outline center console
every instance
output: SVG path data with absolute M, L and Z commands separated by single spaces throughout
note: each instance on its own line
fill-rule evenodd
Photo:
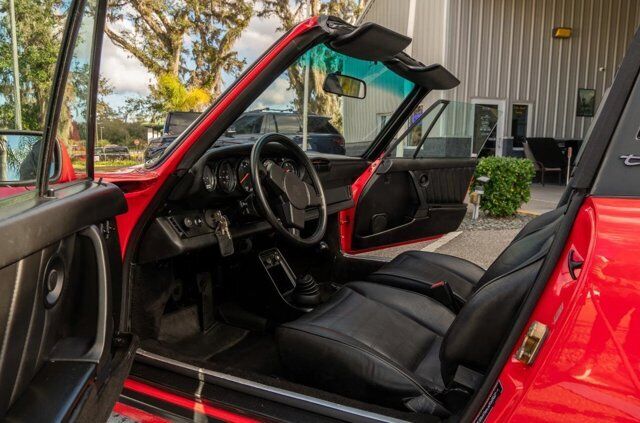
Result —
M 280 298 L 288 305 L 298 310 L 307 311 L 320 304 L 320 287 L 312 276 L 308 274 L 302 276 L 298 278 L 290 267 L 282 254 L 276 247 L 259 253 L 259 260 L 268 277 Z

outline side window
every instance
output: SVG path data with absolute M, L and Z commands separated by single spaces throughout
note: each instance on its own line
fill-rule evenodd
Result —
M 486 142 L 491 130 L 480 132 L 474 130 L 475 108 L 473 104 L 460 102 L 439 101 L 428 107 L 423 113 L 420 108 L 410 117 L 404 127 L 404 131 L 399 135 L 394 148 L 395 157 L 416 158 L 465 158 L 476 157 Z M 497 119 L 492 119 L 490 125 L 495 126 Z
M 274 132 L 276 131 L 276 127 L 274 115 L 270 114 L 267 114 L 264 119 L 263 125 L 263 129 L 262 133 L 269 133 Z
M 240 118 L 236 121 L 234 125 L 235 133 L 239 135 L 242 134 L 255 134 L 260 133 L 260 129 L 262 121 L 263 116 L 259 115 L 248 115 Z
M 284 134 L 294 134 L 298 133 L 302 131 L 302 123 L 299 117 L 295 115 L 276 115 L 276 119 L 277 127 L 278 132 Z
M 44 127 L 48 111 L 47 107 L 57 59 L 61 45 L 70 2 L 14 2 L 14 9 L 4 8 L 0 16 L 0 199 L 33 191 L 35 187 L 40 162 Z M 50 179 L 60 179 L 60 171 L 59 160 L 55 160 L 48 170 Z M 55 158 L 59 159 L 59 151 L 55 150 Z
M 93 65 L 92 56 L 95 32 L 97 0 L 87 0 L 84 7 L 84 11 L 75 45 L 73 51 L 58 123 L 57 134 L 63 171 L 68 173 L 62 181 L 75 178 L 80 179 L 87 177 L 87 160 L 93 160 L 93 157 L 87 157 L 89 139 L 96 136 L 91 134 L 90 121 L 89 117 L 92 86 L 91 78 Z

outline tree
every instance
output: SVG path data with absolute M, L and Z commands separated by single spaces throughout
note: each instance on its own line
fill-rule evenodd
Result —
M 43 128 L 54 68 L 57 58 L 68 4 L 62 0 L 21 0 L 15 2 L 17 43 L 19 50 L 19 58 L 23 128 L 37 130 Z M 8 100 L 0 104 L 0 121 L 3 127 L 14 127 L 14 113 L 13 72 L 11 50 L 11 41 L 7 2 L 0 2 L 0 95 Z
M 197 88 L 207 90 L 213 97 L 221 93 L 223 72 L 235 74 L 240 71 L 244 64 L 233 49 L 235 43 L 249 23 L 253 13 L 253 5 L 251 1 L 241 0 L 116 0 L 111 9 L 106 33 L 113 42 L 133 55 L 157 78 L 167 75 L 176 76 L 186 89 Z
M 288 31 L 307 17 L 323 14 L 335 16 L 353 24 L 364 8 L 364 1 L 348 0 L 330 0 L 326 1 L 318 0 L 263 0 L 264 8 L 257 15 L 261 17 L 276 16 L 281 24 L 280 30 Z M 340 100 L 337 96 L 326 94 L 321 88 L 328 68 L 334 71 L 338 70 L 342 67 L 336 60 L 337 56 L 327 49 L 315 48 L 308 53 L 308 60 L 311 66 L 308 90 L 309 94 L 309 112 L 331 117 L 332 122 L 337 128 L 342 128 L 342 117 L 340 111 Z M 289 86 L 295 92 L 294 105 L 297 110 L 301 110 L 303 101 L 305 80 L 304 74 L 307 58 L 303 57 L 293 65 L 288 68 Z
M 164 74 L 159 77 L 155 86 L 152 86 L 152 96 L 154 100 L 151 107 L 158 112 L 167 111 L 202 111 L 204 107 L 210 103 L 211 99 L 209 92 L 201 88 L 194 87 L 189 89 L 183 85 L 176 76 L 169 74 Z

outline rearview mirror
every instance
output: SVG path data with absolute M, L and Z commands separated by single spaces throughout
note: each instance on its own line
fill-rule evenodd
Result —
M 0 184 L 5 185 L 24 185 L 34 183 L 38 166 L 40 151 L 42 143 L 42 133 L 34 131 L 0 130 Z M 53 162 L 50 171 L 50 176 L 53 176 L 57 167 Z M 54 162 L 58 161 L 59 154 L 54 154 Z
M 366 94 L 366 83 L 359 79 L 337 73 L 331 73 L 327 75 L 323 84 L 323 90 L 326 92 L 335 94 L 339 96 L 342 96 L 361 99 L 365 98 Z

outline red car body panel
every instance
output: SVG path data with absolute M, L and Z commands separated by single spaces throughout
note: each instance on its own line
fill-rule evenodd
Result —
M 549 328 L 549 334 L 533 364 L 526 366 L 512 357 L 498 377 L 503 391 L 489 415 L 488 421 L 578 421 L 582 422 L 613 421 L 638 421 L 640 417 L 640 301 L 640 286 L 637 276 L 637 265 L 640 254 L 640 199 L 589 198 L 583 204 L 561 257 L 530 319 L 546 324 Z M 576 271 L 578 280 L 573 280 L 568 271 L 569 252 L 575 250 L 574 260 L 584 260 L 583 268 Z M 523 333 L 513 352 L 519 347 L 524 337 Z
M 156 169 L 151 170 L 139 168 L 134 175 L 127 173 L 111 173 L 102 175 L 105 181 L 114 183 L 122 187 L 128 204 L 128 212 L 117 217 L 117 221 L 122 254 L 124 255 L 131 236 L 132 231 L 139 219 L 170 174 L 175 171 L 181 160 L 194 143 L 198 141 L 207 129 L 236 98 L 265 68 L 282 50 L 300 35 L 317 26 L 317 17 L 313 17 L 299 24 L 277 42 L 272 47 L 242 78 L 235 82 L 231 88 L 206 115 L 203 119 Z

